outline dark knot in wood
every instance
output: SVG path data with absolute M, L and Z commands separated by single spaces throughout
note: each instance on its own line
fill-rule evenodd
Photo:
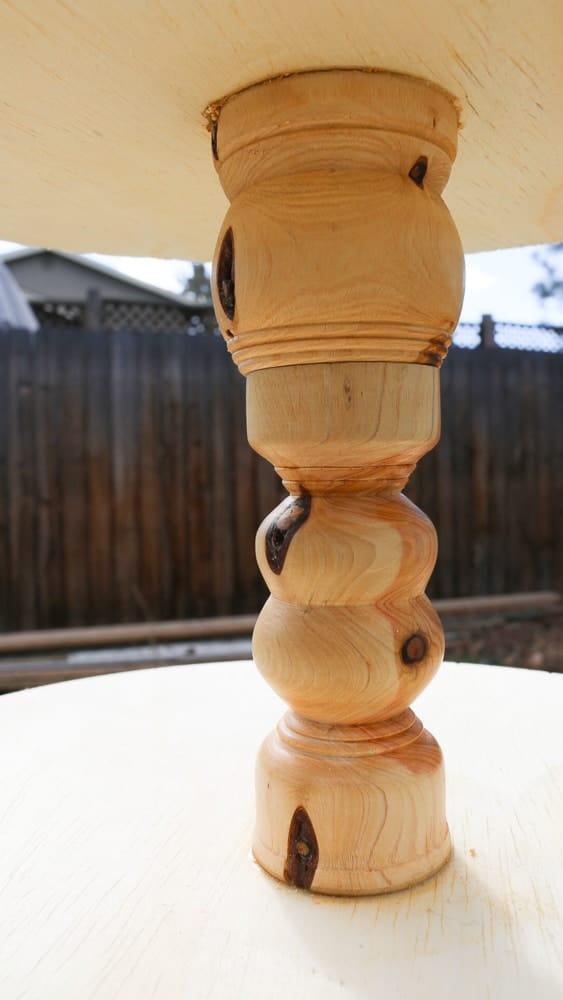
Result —
M 318 864 L 319 854 L 317 838 L 309 815 L 302 806 L 298 806 L 293 815 L 289 829 L 287 855 L 284 870 L 284 880 L 298 888 L 310 889 Z
M 214 119 L 211 124 L 211 144 L 212 152 L 214 160 L 218 160 L 218 147 L 217 143 L 218 137 L 218 119 Z
M 423 188 L 423 184 L 428 168 L 428 160 L 426 156 L 420 156 L 417 160 L 409 172 L 409 177 L 418 187 Z
M 401 651 L 401 656 L 404 664 L 409 665 L 422 661 L 426 655 L 428 650 L 428 640 L 421 634 L 415 633 L 408 638 L 403 645 Z
M 235 296 L 235 271 L 233 231 L 230 227 L 224 235 L 219 252 L 217 266 L 217 290 L 222 309 L 230 320 L 234 319 L 236 301 Z
M 298 529 L 304 524 L 309 515 L 311 507 L 311 496 L 306 493 L 296 498 L 291 498 L 287 501 L 282 510 L 274 519 L 268 527 L 265 541 L 267 561 L 270 568 L 276 575 L 280 575 L 282 571 L 289 546 Z

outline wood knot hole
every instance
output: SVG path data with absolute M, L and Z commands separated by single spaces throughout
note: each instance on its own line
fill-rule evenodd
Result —
M 214 119 L 211 125 L 211 144 L 212 152 L 214 160 L 218 160 L 218 148 L 217 144 L 218 136 L 218 119 Z
M 224 235 L 219 252 L 218 257 L 216 281 L 219 300 L 223 311 L 230 320 L 234 320 L 235 308 L 235 275 L 233 231 L 230 227 Z
M 287 854 L 284 870 L 284 877 L 285 881 L 299 888 L 309 889 L 312 884 L 319 858 L 319 852 L 317 838 L 310 818 L 304 807 L 298 806 L 293 815 L 289 828 Z
M 422 661 L 426 655 L 428 650 L 428 641 L 422 634 L 416 633 L 408 638 L 402 646 L 401 655 L 403 663 L 409 665 Z
M 273 573 L 277 575 L 281 574 L 290 544 L 296 533 L 308 518 L 311 507 L 311 497 L 307 492 L 298 497 L 290 499 L 272 521 L 267 530 L 265 542 L 266 554 L 268 564 Z
M 426 156 L 420 156 L 409 171 L 409 177 L 418 187 L 423 188 L 423 184 L 428 168 L 428 160 Z

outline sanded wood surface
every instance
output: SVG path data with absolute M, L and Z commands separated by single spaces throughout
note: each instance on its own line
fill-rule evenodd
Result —
M 268 872 L 283 877 L 293 852 L 312 859 L 309 871 L 296 872 L 295 884 L 320 892 L 369 894 L 406 887 L 436 871 L 449 855 L 450 841 L 445 813 L 443 763 L 439 746 L 408 707 L 439 669 L 445 648 L 441 623 L 424 592 L 437 556 L 436 533 L 426 516 L 399 492 L 418 459 L 435 443 L 439 430 L 438 371 L 432 367 L 395 363 L 338 363 L 313 365 L 307 390 L 302 377 L 307 366 L 274 368 L 250 374 L 247 394 L 249 439 L 256 449 L 275 464 L 291 494 L 267 517 L 257 533 L 257 560 L 271 594 L 256 623 L 252 649 L 258 670 L 292 709 L 260 749 L 257 768 L 257 821 L 252 850 Z M 305 809 L 308 834 L 287 837 L 300 809 Z
M 201 113 L 207 105 L 255 82 L 288 72 L 337 67 L 377 68 L 418 76 L 445 88 L 458 101 L 463 125 L 457 170 L 445 194 L 467 251 L 563 239 L 563 131 L 558 127 L 563 96 L 560 49 L 563 27 L 563 5 L 557 0 L 467 3 L 459 0 L 404 1 L 390 4 L 384 0 L 287 0 L 282 6 L 249 0 L 209 4 L 208 0 L 151 0 L 140 5 L 134 0 L 76 0 L 70 5 L 51 0 L 3 4 L 0 13 L 0 133 L 2 144 L 0 203 L 4 238 L 59 248 L 209 259 L 226 205 L 209 163 L 209 139 Z
M 214 111 L 215 163 L 221 184 L 231 202 L 217 242 L 212 290 L 217 319 L 234 359 L 243 374 L 279 367 L 342 361 L 381 361 L 441 365 L 461 311 L 464 278 L 462 249 L 456 227 L 441 198 L 456 155 L 458 122 L 455 104 L 437 87 L 395 74 L 336 71 L 304 73 L 252 87 Z
M 250 858 L 254 811 L 252 780 L 256 746 L 280 715 L 281 703 L 247 663 L 173 668 L 78 681 L 0 698 L 1 817 L 0 830 L 0 994 L 3 1000 L 150 1000 L 234 1000 L 367 998 L 452 1000 L 559 1000 L 563 990 L 562 934 L 563 876 L 561 847 L 563 751 L 560 731 L 563 677 L 536 672 L 447 664 L 415 706 L 439 738 L 446 754 L 448 813 L 454 846 L 453 859 L 440 875 L 414 889 L 392 895 L 356 900 L 315 897 L 271 880 Z
M 219 326 L 240 370 L 248 376 L 247 425 L 250 445 L 274 465 L 290 494 L 263 523 L 256 540 L 257 561 L 271 593 L 254 629 L 253 652 L 258 669 L 291 709 L 258 751 L 254 856 L 270 874 L 316 893 L 365 895 L 402 889 L 433 875 L 450 856 L 450 838 L 445 811 L 443 758 L 439 745 L 408 706 L 433 677 L 443 658 L 444 640 L 440 622 L 424 592 L 438 555 L 435 532 L 427 518 L 400 494 L 417 461 L 439 440 L 439 371 L 459 315 L 463 290 L 463 254 L 456 228 L 441 198 L 457 149 L 457 110 L 452 100 L 436 87 L 395 74 L 335 71 L 286 77 L 246 90 L 212 112 L 215 166 L 231 205 L 219 234 L 214 263 L 213 297 Z

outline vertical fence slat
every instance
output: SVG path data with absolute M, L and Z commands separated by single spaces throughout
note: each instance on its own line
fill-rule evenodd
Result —
M 558 365 L 555 370 L 549 369 L 550 394 L 551 400 L 548 415 L 551 433 L 549 459 L 550 467 L 553 471 L 553 478 L 550 486 L 553 496 L 553 505 L 554 531 L 552 552 L 550 580 L 554 581 L 555 588 L 563 591 L 563 435 L 563 421 L 561 417 L 563 394 L 563 365 Z M 553 419 L 554 414 L 559 416 Z
M 522 561 L 522 507 L 525 503 L 524 494 L 524 478 L 526 459 L 522 429 L 523 421 L 522 389 L 521 382 L 523 373 L 520 369 L 520 361 L 516 357 L 515 361 L 504 374 L 504 415 L 503 428 L 510 428 L 509 459 L 504 471 L 509 501 L 504 512 L 506 531 L 505 571 L 504 580 L 508 582 L 515 578 Z
M 489 392 L 489 432 L 492 443 L 491 452 L 489 495 L 489 514 L 490 532 L 488 540 L 489 558 L 488 585 L 490 593 L 502 593 L 505 589 L 504 580 L 506 573 L 507 541 L 505 510 L 507 502 L 512 502 L 506 490 L 506 472 L 509 455 L 510 434 L 506 425 L 506 414 L 504 409 L 505 391 L 505 370 L 497 363 L 491 365 Z
M 521 383 L 524 403 L 522 430 L 524 460 L 523 465 L 523 493 L 521 506 L 520 534 L 521 540 L 521 564 L 520 568 L 523 589 L 533 589 L 534 573 L 534 564 L 536 560 L 535 546 L 538 542 L 538 512 L 537 495 L 538 473 L 538 459 L 536 433 L 537 388 L 534 384 L 533 356 L 527 353 L 521 357 Z
M 86 398 L 86 438 L 88 513 L 87 538 L 88 557 L 86 561 L 90 585 L 90 619 L 94 624 L 112 621 L 117 597 L 113 568 L 113 549 L 115 541 L 113 533 L 111 439 L 112 406 L 110 373 L 111 367 L 111 349 L 110 334 L 89 332 L 83 333 L 87 363 L 85 392 Z
M 535 574 L 542 588 L 547 588 L 551 577 L 550 556 L 555 540 L 553 520 L 553 502 L 554 492 L 551 481 L 557 477 L 557 471 L 550 468 L 551 462 L 550 448 L 552 444 L 550 429 L 550 390 L 548 373 L 542 357 L 538 356 L 535 360 L 536 373 L 535 384 L 537 389 L 536 412 L 536 443 L 538 459 L 537 472 L 538 520 L 538 547 L 537 551 L 538 561 Z M 561 408 L 561 418 L 563 421 L 563 402 Z M 563 516 L 563 508 L 559 511 Z
M 32 334 L 11 335 L 11 348 L 8 366 L 8 419 L 10 430 L 8 469 L 9 554 L 10 558 L 9 587 L 9 598 L 14 628 L 32 628 L 37 620 L 36 581 L 37 577 L 36 554 L 37 526 L 36 484 L 35 477 L 34 396 L 34 363 L 35 353 Z
M 453 483 L 453 503 L 455 507 L 455 524 L 453 557 L 454 571 L 453 579 L 454 591 L 461 595 L 470 594 L 472 589 L 470 577 L 472 561 L 472 542 L 471 538 L 472 508 L 471 474 L 472 464 L 472 452 L 468 432 L 471 425 L 471 388 L 472 352 L 465 352 L 460 356 L 457 352 L 453 352 L 451 358 L 451 372 L 444 377 L 444 371 L 441 376 L 450 402 L 443 433 L 452 435 L 452 468 L 450 473 Z
M 156 621 L 161 617 L 160 600 L 160 559 L 162 535 L 162 517 L 160 470 L 160 447 L 156 398 L 159 380 L 158 335 L 148 334 L 138 340 L 138 436 L 134 444 L 134 453 L 137 466 L 137 488 L 136 492 L 139 541 L 139 572 L 136 590 L 136 595 L 143 618 Z
M 488 522 L 489 456 L 490 443 L 487 422 L 488 381 L 490 353 L 484 353 L 480 359 L 481 363 L 478 374 L 473 368 L 473 376 L 478 375 L 472 382 L 472 404 L 471 411 L 473 466 L 472 489 L 473 529 L 472 533 L 473 553 L 473 578 L 472 589 L 475 594 L 481 592 L 486 579 L 486 546 L 489 527 Z
M 455 530 L 454 487 L 452 471 L 451 435 L 445 434 L 441 443 L 441 447 L 437 447 L 433 456 L 436 470 L 436 482 L 439 486 L 436 501 L 439 529 L 439 543 L 443 556 L 437 561 L 437 575 L 436 584 L 441 592 L 451 593 L 454 586 L 452 553 L 453 555 Z
M 4 631 L 13 626 L 13 617 L 10 596 L 10 577 L 11 571 L 10 528 L 10 439 L 17 432 L 12 427 L 12 418 L 10 402 L 10 374 L 13 349 L 13 335 L 5 331 L 0 340 L 3 353 L 0 365 L 0 630 Z
M 193 606 L 196 615 L 214 614 L 212 586 L 212 528 L 210 506 L 211 491 L 210 448 L 209 444 L 211 413 L 210 399 L 214 390 L 207 380 L 209 373 L 212 346 L 204 338 L 192 337 L 193 348 L 186 372 L 187 404 L 189 409 L 188 448 L 187 514 L 189 539 L 188 560 Z
M 138 532 L 136 499 L 138 486 L 137 468 L 139 456 L 136 450 L 138 397 L 137 380 L 137 349 L 138 337 L 125 330 L 112 335 L 110 383 L 112 424 L 112 497 L 114 532 L 113 565 L 116 598 L 115 619 L 121 621 L 136 621 L 139 616 L 139 603 L 136 595 L 138 584 Z
M 238 419 L 239 415 L 233 413 L 233 385 L 236 373 L 232 371 L 232 362 L 220 344 L 215 341 L 212 354 L 212 376 L 213 392 L 210 411 L 211 433 L 212 487 L 210 499 L 212 526 L 211 534 L 213 543 L 212 572 L 215 614 L 227 614 L 232 608 L 234 592 L 235 541 L 233 509 L 234 501 L 233 451 L 230 442 L 232 421 Z
M 230 440 L 233 458 L 233 495 L 232 499 L 234 523 L 234 601 L 233 610 L 237 613 L 248 613 L 261 604 L 262 588 L 261 579 L 254 556 L 255 548 L 255 535 L 259 524 L 254 477 L 255 461 L 246 439 L 246 422 L 243 416 L 245 409 L 245 381 L 235 368 L 235 374 L 232 384 L 232 406 L 230 426 Z
M 85 339 L 73 330 L 61 331 L 60 399 L 59 452 L 63 514 L 61 519 L 65 598 L 68 625 L 79 625 L 89 616 L 88 540 L 87 450 L 86 437 Z
M 551 394 L 552 404 L 550 408 L 550 422 L 552 433 L 552 449 L 550 453 L 550 465 L 554 470 L 554 479 L 551 485 L 554 496 L 554 503 L 553 507 L 555 528 L 552 555 L 552 574 L 550 578 L 554 583 L 555 588 L 563 592 L 563 518 L 560 514 L 563 510 L 563 421 L 561 417 L 563 394 L 563 365 L 558 365 L 553 373 L 550 367 Z M 553 414 L 559 414 L 559 418 L 553 419 Z
M 161 467 L 164 541 L 163 548 L 163 618 L 186 617 L 189 613 L 189 588 L 186 569 L 186 505 L 185 480 L 186 442 L 183 416 L 184 404 L 182 388 L 182 372 L 187 360 L 187 348 L 190 338 L 182 334 L 166 334 L 162 339 L 160 410 L 160 424 L 162 463 Z
M 66 623 L 66 605 L 63 582 L 62 533 L 61 513 L 62 509 L 59 485 L 60 431 L 60 384 L 58 339 L 50 329 L 40 329 L 34 338 L 35 352 L 35 373 L 34 412 L 36 451 L 36 489 L 38 506 L 37 529 L 37 569 L 38 609 L 36 627 L 60 627 Z

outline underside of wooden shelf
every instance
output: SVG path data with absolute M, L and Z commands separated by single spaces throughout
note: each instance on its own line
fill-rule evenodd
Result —
M 445 197 L 457 223 L 466 251 L 563 240 L 563 158 L 561 44 L 563 33 L 563 5 L 557 0 L 468 3 L 457 0 L 390 3 L 386 0 L 288 0 L 278 7 L 255 0 L 209 4 L 208 0 L 94 2 L 87 0 L 66 4 L 23 0 L 0 10 L 0 132 L 2 140 L 0 171 L 0 210 L 3 238 L 61 249 L 209 260 L 226 204 L 208 164 L 208 138 L 202 113 L 209 104 L 264 79 L 295 72 L 348 67 L 391 71 L 424 79 L 447 90 L 457 101 L 462 123 L 458 163 Z

